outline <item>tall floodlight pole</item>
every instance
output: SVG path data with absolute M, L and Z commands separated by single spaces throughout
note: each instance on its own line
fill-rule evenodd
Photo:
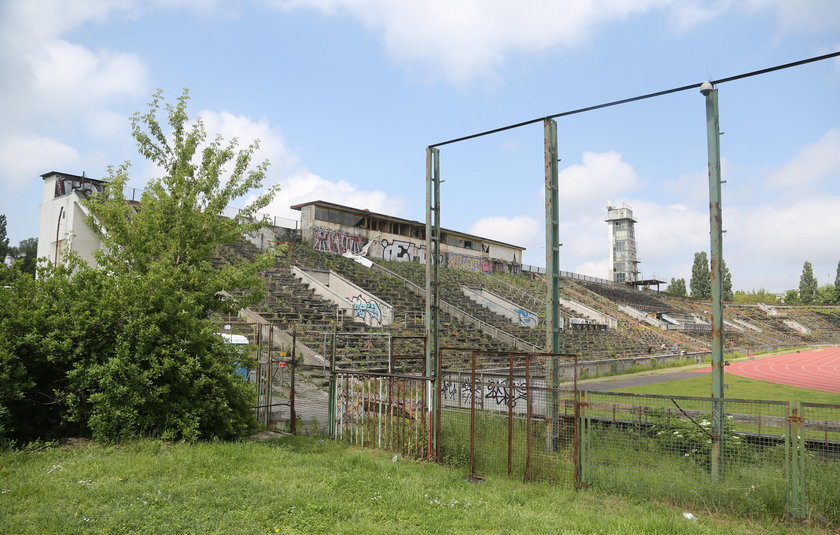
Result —
M 439 338 L 439 273 L 440 251 L 440 178 L 439 149 L 428 147 L 426 155 L 426 247 L 425 278 L 426 286 L 425 290 L 426 366 L 425 372 L 427 377 L 434 377 L 434 382 L 427 382 L 427 416 L 434 452 L 437 452 L 438 437 L 437 420 L 437 394 L 439 390 L 438 359 L 440 345 Z
M 555 354 L 560 352 L 559 270 L 559 209 L 557 123 L 552 119 L 544 119 L 545 194 L 546 256 L 547 294 L 546 299 L 546 351 Z M 555 451 L 559 443 L 559 358 L 552 355 L 549 359 L 550 368 L 546 377 L 550 383 L 549 396 L 550 417 L 549 428 L 546 438 L 548 451 Z
M 724 417 L 724 380 L 723 343 L 722 262 L 723 258 L 722 245 L 721 177 L 720 154 L 720 134 L 718 100 L 718 90 L 708 81 L 702 84 L 700 89 L 705 98 L 706 108 L 709 178 L 709 198 L 711 257 L 712 337 L 712 375 L 713 425 L 711 460 L 711 473 L 714 481 L 719 480 L 721 474 L 723 453 Z

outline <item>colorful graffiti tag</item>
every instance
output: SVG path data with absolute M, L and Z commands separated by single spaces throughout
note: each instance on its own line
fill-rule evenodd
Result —
M 371 321 L 381 325 L 383 318 L 382 312 L 378 302 L 372 299 L 366 299 L 362 294 L 348 298 L 352 304 L 354 317 L 365 319 L 369 318 Z
M 526 310 L 522 309 L 515 309 L 514 312 L 518 315 L 519 319 L 519 325 L 532 328 L 537 327 L 538 321 L 537 316 L 530 312 Z
M 488 273 L 492 272 L 492 265 L 490 260 L 477 257 L 454 253 L 448 253 L 446 266 L 452 269 L 457 269 L 462 271 L 477 272 L 484 272 Z
M 365 238 L 325 229 L 317 228 L 313 230 L 313 248 L 318 251 L 342 254 L 348 251 L 355 254 L 359 254 L 362 250 L 367 241 Z

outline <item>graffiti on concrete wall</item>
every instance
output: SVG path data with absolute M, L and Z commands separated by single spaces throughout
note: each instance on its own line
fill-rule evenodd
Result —
M 514 311 L 518 316 L 520 326 L 532 328 L 537 327 L 538 321 L 537 316 L 530 312 L 526 310 L 520 309 L 515 309 Z
M 342 254 L 348 251 L 355 254 L 359 254 L 367 241 L 364 237 L 351 235 L 336 231 L 325 229 L 315 228 L 313 231 L 313 248 L 318 251 Z
M 526 399 L 525 381 L 514 379 L 512 389 L 508 384 L 508 379 L 490 379 L 481 384 L 476 384 L 474 390 L 469 381 L 444 381 L 441 388 L 443 399 L 462 407 L 470 405 L 475 394 L 476 402 L 483 407 L 485 403 L 480 403 L 481 398 L 494 401 L 496 406 L 502 406 L 507 407 L 509 399 L 512 407 L 516 407 L 516 401 Z
M 417 246 L 414 242 L 395 240 L 390 241 L 384 238 L 381 242 L 383 248 L 382 257 L 384 260 L 406 262 L 413 261 L 419 258 L 421 262 L 425 262 L 425 246 Z
M 349 300 L 352 304 L 354 317 L 358 317 L 381 325 L 383 318 L 382 312 L 379 304 L 376 300 L 368 299 L 361 295 L 357 295 L 349 298 Z
M 496 401 L 496 405 L 502 405 L 507 406 L 509 399 L 512 407 L 516 407 L 516 401 L 526 398 L 526 393 L 524 388 L 525 380 L 513 380 L 513 388 L 509 387 L 507 379 L 488 380 L 487 391 L 484 398 Z
M 446 266 L 452 269 L 457 269 L 462 271 L 477 272 L 492 272 L 492 265 L 489 259 L 484 259 L 477 257 L 454 253 L 449 253 L 447 256 Z

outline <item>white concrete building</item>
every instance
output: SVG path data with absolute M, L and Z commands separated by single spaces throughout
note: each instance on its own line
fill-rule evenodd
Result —
M 422 263 L 426 261 L 425 223 L 396 217 L 319 200 L 295 205 L 290 208 L 302 211 L 300 224 L 302 241 L 321 251 L 342 254 L 348 251 L 357 255 L 363 252 L 368 258 Z M 522 252 L 526 248 L 448 229 L 441 229 L 441 265 L 458 270 L 488 273 L 502 271 L 516 273 L 521 271 Z
M 81 201 L 93 192 L 103 190 L 107 182 L 86 177 L 52 171 L 41 175 L 44 184 L 42 200 L 40 207 L 40 221 L 37 254 L 38 258 L 47 257 L 50 263 L 60 265 L 62 261 L 62 251 L 70 248 L 91 265 L 95 265 L 93 253 L 99 248 L 100 242 L 97 236 L 84 221 L 87 213 Z

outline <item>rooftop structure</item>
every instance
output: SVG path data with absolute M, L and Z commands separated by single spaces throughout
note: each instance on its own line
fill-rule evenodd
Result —
M 339 254 L 347 252 L 375 259 L 425 263 L 426 257 L 426 228 L 425 223 L 318 200 L 290 207 L 301 212 L 301 227 L 303 241 L 317 250 Z M 522 253 L 526 248 L 449 229 L 441 229 L 441 241 L 442 265 L 466 271 L 494 272 L 501 271 L 518 273 L 521 269 Z

